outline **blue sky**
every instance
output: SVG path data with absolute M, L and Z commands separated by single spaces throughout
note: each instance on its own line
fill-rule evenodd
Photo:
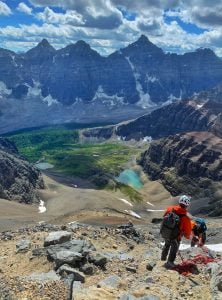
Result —
M 200 47 L 212 48 L 219 56 L 222 56 L 222 0 L 173 0 L 169 1 L 161 0 L 139 0 L 135 1 L 129 0 L 26 0 L 22 1 L 12 0 L 0 0 L 0 47 L 7 48 L 16 51 L 26 51 L 38 43 L 42 38 L 46 38 L 56 48 L 60 48 L 70 43 L 75 43 L 77 40 L 82 39 L 89 43 L 92 48 L 105 55 L 125 46 L 139 38 L 140 34 L 145 34 L 155 44 L 167 51 L 183 53 L 189 51 L 193 51 Z

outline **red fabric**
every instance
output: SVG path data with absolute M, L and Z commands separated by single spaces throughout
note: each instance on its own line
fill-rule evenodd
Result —
M 198 255 L 197 255 L 192 259 L 187 260 L 183 260 L 181 264 L 176 265 L 173 269 L 174 270 L 181 274 L 185 276 L 189 276 L 189 274 L 191 274 L 195 272 L 196 268 L 196 264 L 203 264 L 205 265 L 209 263 L 218 261 L 217 259 L 209 257 L 210 256 L 205 256 L 201 254 Z
M 186 239 L 190 239 L 191 231 L 191 222 L 190 218 L 185 214 L 187 214 L 187 210 L 179 205 L 175 206 L 171 206 L 167 208 L 164 214 L 164 216 L 168 213 L 173 211 L 173 210 L 179 215 L 186 215 L 182 217 L 181 216 L 180 231 L 180 239 L 183 235 Z

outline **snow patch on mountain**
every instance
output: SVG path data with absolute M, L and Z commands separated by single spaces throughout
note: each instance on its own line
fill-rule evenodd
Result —
M 148 83 L 151 82 L 152 83 L 160 81 L 154 76 L 147 74 L 146 77 L 145 81 Z
M 118 136 L 117 134 L 117 140 L 120 141 L 125 141 L 126 137 L 124 136 Z
M 48 107 L 49 107 L 54 104 L 59 104 L 59 103 L 56 99 L 52 98 L 53 97 L 49 94 L 47 97 L 43 98 L 43 102 L 47 103 Z
M 10 95 L 12 91 L 10 90 L 12 89 L 8 89 L 5 83 L 1 81 L 0 82 L 0 99 L 1 99 L 6 96 Z
M 17 65 L 15 58 L 16 59 L 15 55 L 11 55 L 11 58 L 13 62 L 13 64 L 15 67 L 19 67 L 18 63 Z
M 126 103 L 124 101 L 124 97 L 121 97 L 115 94 L 116 95 L 107 95 L 104 91 L 102 86 L 100 85 L 97 90 L 92 100 L 93 101 L 100 101 L 104 104 L 108 105 L 112 107 L 119 105 L 125 105 Z
M 41 86 L 40 82 L 38 82 L 34 81 L 34 83 L 33 87 L 31 86 L 29 86 L 27 96 L 30 97 L 34 97 L 41 96 Z
M 197 108 L 199 109 L 203 107 L 205 105 L 203 104 L 197 104 Z
M 143 138 L 143 142 L 151 142 L 152 141 L 152 137 L 150 136 L 146 136 Z
M 138 106 L 144 109 L 155 106 L 157 105 L 151 101 L 149 93 L 144 93 L 142 86 L 139 80 L 140 78 L 140 74 L 136 72 L 135 66 L 134 66 L 132 62 L 131 62 L 129 57 L 126 57 L 126 59 L 128 62 L 132 70 L 133 75 L 135 79 L 136 87 L 136 89 L 139 95 L 140 99 L 137 103 L 137 107 Z
M 140 219 L 141 219 L 141 216 L 139 215 L 135 212 L 131 210 L 123 210 L 128 214 L 129 214 L 134 217 Z

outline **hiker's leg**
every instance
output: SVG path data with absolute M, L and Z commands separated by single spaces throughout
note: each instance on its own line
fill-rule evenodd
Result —
M 167 240 L 165 240 L 165 242 L 164 246 L 162 250 L 161 259 L 163 261 L 165 261 L 167 257 L 171 243 L 171 241 Z
M 170 251 L 168 259 L 168 261 L 173 263 L 176 257 L 176 255 L 179 249 L 179 246 L 180 242 L 176 239 L 174 240 L 172 240 L 171 243 Z
M 202 244 L 205 245 L 206 239 L 206 232 L 202 233 Z
M 191 241 L 191 247 L 195 247 L 196 243 L 196 238 L 194 236 Z

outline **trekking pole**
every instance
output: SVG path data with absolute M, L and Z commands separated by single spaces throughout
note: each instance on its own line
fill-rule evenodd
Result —
M 185 260 L 183 258 L 180 251 L 178 251 L 178 253 L 180 257 L 182 262 Z

